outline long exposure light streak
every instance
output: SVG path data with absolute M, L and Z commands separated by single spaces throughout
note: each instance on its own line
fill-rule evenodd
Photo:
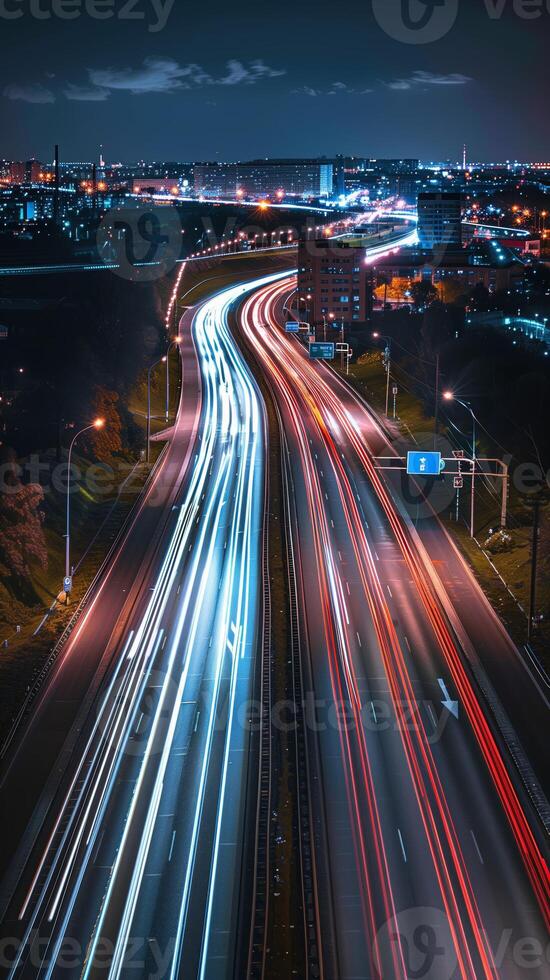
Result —
M 241 324 L 277 394 L 292 407 L 288 416 L 298 431 L 304 429 L 304 409 L 315 422 L 330 459 L 364 591 L 365 600 L 373 620 L 395 708 L 404 702 L 416 717 L 416 701 L 412 683 L 365 530 L 365 524 L 340 449 L 332 435 L 351 444 L 360 461 L 389 522 L 460 697 L 523 858 L 544 916 L 548 917 L 548 871 L 522 809 L 501 756 L 465 670 L 455 642 L 426 580 L 423 567 L 388 491 L 376 471 L 356 421 L 344 407 L 325 371 L 312 364 L 301 346 L 281 332 L 275 311 L 295 281 L 289 278 L 288 283 L 266 287 L 244 304 Z M 453 939 L 461 977 L 493 977 L 496 972 L 468 869 L 426 731 L 418 716 L 418 725 L 401 733 L 403 747 Z M 309 490 L 311 523 L 321 526 L 325 523 L 323 497 L 313 485 L 315 466 L 304 430 L 297 435 L 305 449 L 302 461 Z M 342 630 L 338 606 L 342 606 L 341 589 L 336 586 L 330 545 L 317 552 L 317 561 L 325 564 L 331 585 L 333 616 L 341 636 Z M 353 663 L 340 640 L 340 665 L 348 679 L 348 689 L 354 691 Z M 390 889 L 390 882 L 379 881 L 380 886 Z M 361 726 L 358 741 L 364 742 Z M 330 654 L 329 629 L 326 644 Z M 368 760 L 366 744 L 362 750 Z

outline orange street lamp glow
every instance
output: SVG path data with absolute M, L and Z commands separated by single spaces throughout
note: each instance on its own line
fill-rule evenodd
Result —
M 100 430 L 101 429 L 105 426 L 105 420 L 102 418 L 98 418 L 94 421 L 93 426 L 96 430 Z

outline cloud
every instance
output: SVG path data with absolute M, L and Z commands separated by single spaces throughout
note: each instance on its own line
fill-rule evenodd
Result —
M 264 64 L 262 60 L 256 60 L 251 62 L 248 68 L 240 62 L 236 60 L 230 60 L 227 64 L 228 71 L 225 76 L 217 80 L 213 78 L 210 80 L 210 84 L 228 85 L 245 84 L 254 84 L 261 79 L 279 77 L 286 74 L 286 70 L 282 69 L 274 69 Z
M 81 86 L 69 83 L 65 89 L 64 94 L 67 99 L 73 101 L 80 101 L 99 102 L 106 101 L 110 96 L 110 91 L 105 88 Z
M 361 89 L 357 89 L 350 87 L 341 81 L 337 81 L 332 83 L 328 89 L 318 89 L 308 86 L 302 86 L 301 88 L 293 90 L 291 94 L 300 95 L 311 97 L 345 95 L 361 95 L 370 94 L 373 90 L 369 88 Z
M 423 71 L 416 71 L 408 78 L 401 78 L 385 83 L 388 88 L 397 91 L 402 91 L 409 90 L 414 87 L 423 85 L 434 86 L 460 86 L 468 84 L 474 80 L 470 77 L 460 73 L 439 74 Z
M 129 91 L 133 94 L 160 93 L 171 91 L 183 87 L 183 78 L 189 75 L 191 66 L 184 70 L 174 60 L 150 57 L 144 60 L 143 67 L 136 69 L 127 68 L 123 69 L 88 69 L 88 75 L 92 86 L 109 90 Z
M 3 91 L 3 95 L 10 100 L 21 101 L 34 104 L 50 104 L 56 101 L 55 93 L 38 83 L 31 83 L 25 85 L 11 84 L 5 87 Z
M 156 93 L 164 93 L 206 86 L 223 86 L 252 85 L 263 79 L 278 77 L 285 74 L 285 70 L 273 69 L 260 60 L 254 60 L 247 65 L 237 60 L 228 60 L 226 67 L 226 73 L 220 77 L 213 76 L 198 64 L 181 65 L 173 59 L 148 57 L 140 68 L 108 69 L 88 69 L 88 75 L 92 88 L 110 91 L 127 91 L 134 95 Z

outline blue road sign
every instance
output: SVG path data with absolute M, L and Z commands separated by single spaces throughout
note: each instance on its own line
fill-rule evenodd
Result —
M 413 451 L 407 453 L 407 474 L 421 476 L 439 476 L 445 466 L 445 462 L 442 458 L 440 452 L 431 452 Z
M 285 326 L 285 331 L 288 333 L 298 333 L 300 330 L 300 326 L 299 322 L 292 321 L 288 321 Z
M 334 360 L 335 347 L 334 343 L 328 342 L 314 342 L 310 344 L 309 349 L 310 358 L 315 359 Z

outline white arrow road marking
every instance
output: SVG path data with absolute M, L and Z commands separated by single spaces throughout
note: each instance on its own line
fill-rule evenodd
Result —
M 458 701 L 452 700 L 448 691 L 445 683 L 442 678 L 438 678 L 438 682 L 444 697 L 442 703 L 458 720 L 459 712 L 459 708 Z

